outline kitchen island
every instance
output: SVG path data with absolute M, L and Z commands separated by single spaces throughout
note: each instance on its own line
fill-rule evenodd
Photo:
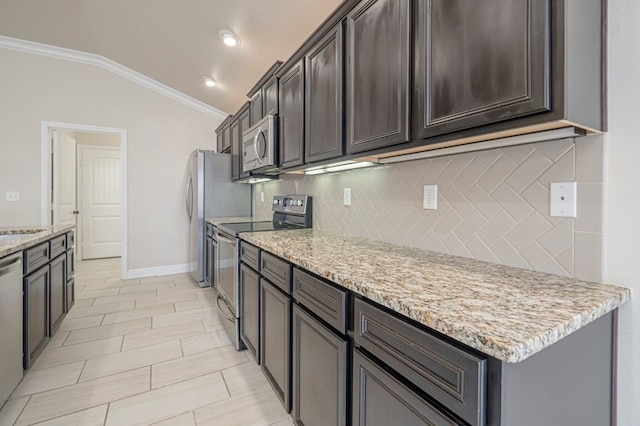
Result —
M 349 294 L 350 329 L 343 338 L 352 343 L 352 421 L 357 424 L 381 395 L 381 388 L 367 388 L 390 370 L 394 371 L 389 380 L 397 380 L 404 392 L 414 392 L 398 406 L 405 406 L 408 400 L 418 401 L 435 399 L 445 414 L 452 412 L 470 424 L 505 425 L 563 424 L 614 424 L 615 402 L 617 308 L 630 300 L 630 291 L 622 287 L 585 281 L 359 238 L 341 236 L 316 229 L 240 234 L 243 240 L 289 263 L 308 277 L 293 283 L 294 300 L 296 288 L 304 289 L 310 278 L 324 280 Z M 465 387 L 477 388 L 470 406 L 463 393 Z M 460 363 L 446 354 L 460 355 L 467 364 Z M 323 296 L 327 304 L 324 311 L 333 301 Z M 437 348 L 447 344 L 444 352 Z M 393 398 L 385 392 L 384 399 Z M 432 362 L 431 367 L 420 361 Z
M 55 333 L 74 303 L 75 299 L 74 264 L 74 225 L 61 225 L 45 227 L 0 227 L 0 301 L 0 335 L 2 339 L 0 350 L 0 409 L 23 377 L 23 372 L 29 369 Z

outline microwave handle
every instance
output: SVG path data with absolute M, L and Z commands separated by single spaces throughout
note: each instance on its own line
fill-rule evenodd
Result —
M 263 131 L 260 127 L 254 138 L 254 148 L 257 160 L 261 165 L 263 162 L 262 157 L 259 152 L 258 149 L 258 141 L 261 135 L 264 139 Z

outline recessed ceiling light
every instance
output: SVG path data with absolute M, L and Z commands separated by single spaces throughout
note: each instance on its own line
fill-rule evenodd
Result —
M 206 86 L 210 87 L 214 87 L 218 85 L 218 84 L 217 80 L 216 80 L 210 76 L 206 75 L 204 75 L 201 77 Z
M 220 32 L 219 30 L 219 35 L 224 43 L 228 46 L 233 47 L 240 45 L 240 40 L 237 35 L 236 36 L 233 32 L 226 30 L 221 30 Z

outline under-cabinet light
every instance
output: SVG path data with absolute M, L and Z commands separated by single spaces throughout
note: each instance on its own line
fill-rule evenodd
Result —
M 389 164 L 416 160 L 436 157 L 485 150 L 538 142 L 582 136 L 575 127 L 567 127 L 558 129 L 551 130 L 484 141 L 449 147 L 436 149 L 384 158 L 379 159 L 379 164 Z
M 376 163 L 369 162 L 351 161 L 346 161 L 344 162 L 334 163 L 305 170 L 305 174 L 310 175 L 314 175 L 356 169 L 374 166 Z

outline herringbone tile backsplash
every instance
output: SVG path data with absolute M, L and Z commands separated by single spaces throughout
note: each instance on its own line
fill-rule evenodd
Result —
M 271 217 L 269 200 L 276 194 L 308 194 L 314 196 L 314 228 L 350 235 L 358 236 L 524 268 L 601 281 L 603 228 L 602 217 L 604 190 L 604 174 L 593 170 L 602 168 L 604 151 L 602 138 L 583 138 L 579 142 L 564 140 L 525 145 L 435 158 L 324 175 L 283 175 L 281 180 L 254 186 L 255 215 L 267 220 Z M 578 219 L 550 217 L 549 182 L 575 181 L 577 169 L 586 169 L 584 182 L 578 181 Z M 424 184 L 438 184 L 437 210 L 422 210 L 422 193 Z M 352 188 L 352 206 L 343 206 L 343 188 Z M 585 227 L 581 231 L 575 228 L 582 213 L 585 217 Z M 577 232 L 585 243 L 576 251 Z M 265 203 L 260 202 L 260 192 L 265 192 Z M 581 200 L 580 193 L 593 194 Z

